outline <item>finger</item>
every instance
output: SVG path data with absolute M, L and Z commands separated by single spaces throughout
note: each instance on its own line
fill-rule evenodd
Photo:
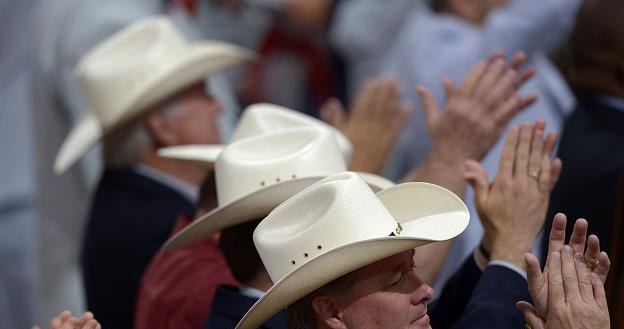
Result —
M 565 245 L 561 253 L 561 274 L 563 279 L 563 283 L 565 291 L 565 297 L 567 301 L 580 301 L 581 299 L 578 278 L 576 271 L 574 260 L 574 253 L 573 249 L 569 246 Z
M 580 218 L 575 222 L 572 234 L 570 238 L 570 244 L 575 252 L 579 252 L 584 253 L 585 249 L 586 239 L 588 226 L 588 222 L 582 218 Z
M 85 329 L 96 329 L 98 327 L 99 323 L 94 319 L 90 319 L 84 324 L 82 328 Z
M 343 104 L 339 100 L 335 98 L 331 98 L 321 106 L 320 113 L 323 120 L 339 130 L 344 128 L 345 122 L 345 110 Z
M 606 252 L 602 251 L 604 252 L 601 252 L 598 258 L 599 262 L 594 272 L 598 275 L 603 284 L 605 283 L 607 278 L 611 263 L 609 258 Z
M 374 103 L 374 99 L 378 91 L 379 79 L 372 79 L 367 81 L 366 81 L 360 92 L 355 99 L 351 112 L 351 116 L 358 116 L 367 115 L 371 107 Z
M 539 291 L 542 287 L 544 281 L 543 274 L 540 267 L 539 261 L 534 255 L 530 254 L 525 254 L 525 262 L 527 266 L 527 276 L 529 291 L 534 299 L 536 299 L 535 293 Z
M 557 251 L 550 254 L 549 258 L 548 269 L 548 281 L 549 309 L 554 309 L 555 306 L 562 305 L 565 301 L 565 295 L 564 291 L 562 275 L 561 270 L 561 253 Z
M 522 313 L 525 321 L 532 329 L 543 329 L 544 325 L 543 321 L 539 316 L 537 311 L 529 302 L 521 301 L 516 304 L 517 309 Z
M 474 92 L 471 95 L 475 98 L 481 100 L 485 99 L 488 94 L 493 90 L 497 83 L 502 77 L 506 66 L 504 59 L 497 59 L 491 64 L 490 64 L 475 88 Z
M 71 312 L 70 312 L 66 310 L 62 312 L 56 317 L 51 320 L 49 326 L 50 329 L 56 329 L 61 328 L 61 327 L 71 316 Z
M 556 143 L 557 137 L 555 133 L 549 133 L 546 138 L 544 144 L 544 155 L 546 155 L 550 158 L 553 154 Z
M 513 116 L 519 112 L 522 99 L 516 95 L 512 95 L 500 105 L 498 109 L 497 108 L 493 114 L 494 116 L 494 120 L 502 129 L 506 126 Z
M 505 141 L 499 164 L 499 167 L 497 176 L 505 177 L 505 179 L 510 180 L 513 176 L 513 170 L 516 153 L 516 150 L 519 137 L 519 131 L 518 127 L 512 127 Z
M 90 320 L 94 318 L 94 317 L 93 313 L 89 312 L 84 312 L 79 319 L 83 322 L 85 323 Z
M 387 86 L 388 90 L 387 89 L 385 100 L 383 104 L 378 109 L 377 115 L 383 118 L 396 114 L 399 109 L 401 95 L 398 84 L 393 80 L 388 80 Z
M 377 81 L 377 84 L 371 100 L 371 105 L 368 110 L 371 115 L 375 116 L 382 115 L 384 111 L 389 110 L 388 106 L 391 101 L 392 95 L 394 93 L 393 88 L 395 88 L 391 80 L 382 78 Z M 394 107 L 393 111 L 397 110 Z
M 606 312 L 608 311 L 608 307 L 604 285 L 600 278 L 596 273 L 591 273 L 591 280 L 594 298 L 596 302 L 601 309 Z
M 600 245 L 599 238 L 595 235 L 591 235 L 587 238 L 585 254 L 585 259 L 592 260 L 598 260 L 600 256 Z
M 563 247 L 565 243 L 567 218 L 563 213 L 559 213 L 554 216 L 549 238 L 548 258 L 554 252 L 559 252 Z M 546 264 L 549 264 L 549 259 L 547 259 Z
M 519 73 L 519 77 L 517 81 L 516 88 L 517 89 L 521 88 L 523 85 L 535 75 L 535 71 L 534 67 L 530 66 L 523 71 Z
M 509 61 L 508 67 L 514 70 L 519 70 L 522 65 L 526 62 L 527 58 L 527 54 L 521 51 L 515 54 L 510 62 Z
M 393 130 L 398 132 L 402 130 L 402 128 L 406 125 L 410 118 L 413 113 L 413 109 L 410 105 L 406 103 L 402 103 L 399 107 L 397 114 L 394 117 L 394 123 L 392 127 Z
M 561 159 L 557 158 L 551 162 L 551 180 L 552 184 L 550 188 L 551 190 L 552 191 L 556 185 L 560 176 L 562 168 L 562 163 Z
M 478 61 L 472 68 L 470 72 L 462 83 L 460 87 L 459 92 L 466 96 L 471 95 L 477 84 L 488 67 L 488 63 L 484 61 Z
M 69 329 L 80 328 L 82 325 L 78 318 L 72 317 L 71 317 L 64 322 L 61 328 L 64 329 Z
M 528 173 L 528 169 L 529 155 L 532 133 L 532 129 L 531 125 L 527 124 L 522 124 L 520 128 L 520 132 L 518 146 L 517 148 L 514 166 L 514 177 L 520 181 L 526 181 Z
M 446 77 L 445 76 L 442 80 L 442 82 L 444 90 L 445 99 L 448 100 L 450 99 L 455 92 L 456 90 L 456 86 L 455 88 L 454 84 L 450 78 Z
M 489 187 L 489 182 L 487 172 L 483 166 L 479 163 L 473 160 L 468 160 L 465 164 L 465 170 L 464 177 L 473 188 L 475 191 L 475 195 L 478 201 L 485 201 L 487 198 Z
M 531 145 L 528 168 L 528 173 L 530 178 L 534 178 L 534 182 L 539 183 L 541 188 L 543 182 L 543 187 L 542 191 L 548 191 L 551 184 L 550 179 L 551 170 L 550 169 L 550 158 L 544 158 L 542 153 L 544 144 L 543 130 L 539 129 L 534 129 Z
M 548 156 L 542 154 L 542 158 L 539 173 L 539 189 L 541 192 L 548 193 L 551 191 L 554 184 L 552 180 L 552 165 L 553 163 Z M 534 169 L 529 169 L 532 170 Z
M 440 109 L 437 101 L 431 91 L 427 88 L 421 85 L 417 86 L 417 90 L 427 122 L 428 126 L 430 126 L 440 112 Z
M 501 108 L 501 104 L 514 94 L 517 77 L 517 73 L 511 69 L 506 69 L 488 92 L 484 96 L 484 103 L 492 108 L 492 110 L 498 110 Z
M 578 280 L 578 284 L 581 298 L 587 303 L 591 302 L 594 298 L 592 285 L 590 277 L 590 272 L 585 262 L 585 259 L 582 253 L 578 252 L 574 254 L 574 263 Z

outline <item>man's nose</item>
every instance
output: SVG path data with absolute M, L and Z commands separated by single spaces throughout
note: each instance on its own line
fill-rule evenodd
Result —
M 414 273 L 411 276 L 411 281 L 413 284 L 413 291 L 411 301 L 412 304 L 415 305 L 431 300 L 433 296 L 433 288 L 426 284 Z

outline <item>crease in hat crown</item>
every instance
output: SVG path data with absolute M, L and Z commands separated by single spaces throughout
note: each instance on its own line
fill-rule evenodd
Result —
M 331 176 L 314 184 L 291 198 L 279 206 L 260 223 L 254 233 L 254 241 L 259 254 L 273 282 L 278 282 L 295 269 L 330 250 L 352 243 L 356 243 L 363 240 L 387 237 L 400 226 L 370 188 L 356 173 L 347 172 Z
M 75 74 L 88 101 L 89 111 L 78 121 L 61 146 L 54 165 L 55 172 L 60 175 L 98 142 L 116 128 L 121 127 L 130 120 L 134 119 L 157 103 L 166 99 L 184 88 L 201 81 L 211 74 L 231 67 L 254 58 L 254 52 L 224 42 L 212 41 L 189 42 L 167 17 L 163 16 L 153 16 L 134 23 L 113 34 L 84 55 L 76 67 Z
M 346 166 L 334 138 L 330 132 L 320 127 L 301 127 L 244 139 L 233 143 L 227 146 L 218 158 L 215 164 L 215 171 L 217 187 L 217 197 L 219 205 L 226 205 L 245 196 L 270 186 L 291 180 L 312 177 L 324 177 L 340 172 L 346 171 Z

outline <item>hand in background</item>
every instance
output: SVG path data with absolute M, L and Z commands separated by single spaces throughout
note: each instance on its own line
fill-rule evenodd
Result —
M 353 144 L 353 155 L 349 169 L 355 171 L 378 173 L 382 170 L 399 134 L 411 115 L 411 108 L 400 104 L 400 94 L 399 89 L 395 81 L 383 78 L 379 78 L 367 81 L 362 90 L 355 100 L 348 115 L 339 101 L 334 99 L 327 102 L 321 109 L 321 118 L 344 133 Z
M 488 61 L 482 61 L 477 63 L 461 85 L 457 89 L 448 78 L 443 80 L 446 104 L 445 110 L 441 111 L 438 103 L 430 90 L 423 86 L 418 86 L 417 91 L 421 99 L 427 122 L 428 130 L 433 142 L 433 151 L 444 161 L 458 161 L 462 164 L 465 160 L 472 159 L 480 161 L 500 137 L 512 117 L 521 110 L 529 106 L 536 100 L 536 96 L 522 97 L 515 92 L 534 74 L 531 68 L 519 73 L 519 68 L 526 60 L 526 55 L 519 53 L 510 63 L 506 63 L 502 54 L 495 55 Z
M 473 160 L 467 161 L 464 177 L 475 189 L 475 202 L 484 230 L 483 246 L 491 253 L 490 260 L 502 260 L 510 262 L 520 268 L 525 268 L 524 255 L 530 251 L 533 243 L 545 221 L 550 193 L 558 178 L 561 168 L 561 159 L 551 160 L 556 138 L 553 133 L 544 137 L 544 122 L 539 122 L 534 125 L 525 124 L 512 128 L 507 138 L 502 152 L 497 175 L 490 185 L 486 171 L 481 164 Z
M 605 252 L 601 252 L 599 238 L 595 235 L 591 235 L 587 239 L 588 223 L 585 219 L 577 219 L 570 240 L 570 246 L 575 253 L 584 255 L 584 260 L 588 265 L 589 273 L 595 273 L 604 285 L 606 281 L 610 266 L 610 261 L 608 256 Z M 547 266 L 542 274 L 538 258 L 528 253 L 525 257 L 529 287 L 529 291 L 533 299 L 534 307 L 528 303 L 523 301 L 518 303 L 518 307 L 523 313 L 530 312 L 534 312 L 541 318 L 545 319 L 548 313 L 548 268 Z M 567 218 L 564 214 L 558 213 L 554 218 L 552 228 L 550 233 L 548 255 L 557 252 L 562 251 L 565 244 L 565 234 Z M 547 264 L 551 261 L 548 259 Z
M 67 311 L 63 311 L 56 317 L 51 320 L 49 325 L 49 329 L 101 329 L 100 325 L 94 318 L 93 314 L 90 312 L 86 312 L 82 314 L 79 318 L 72 316 L 71 312 Z M 34 326 L 33 329 L 40 329 L 38 326 Z
M 547 279 L 548 285 L 548 313 L 544 315 L 539 315 L 535 309 L 526 304 L 519 305 L 519 309 L 523 312 L 526 322 L 534 329 L 610 329 L 609 313 L 604 286 L 603 282 L 597 273 L 593 273 L 586 265 L 586 259 L 581 253 L 577 252 L 570 246 L 565 245 L 560 252 L 558 251 L 549 254 Z M 529 284 L 534 279 L 529 276 Z

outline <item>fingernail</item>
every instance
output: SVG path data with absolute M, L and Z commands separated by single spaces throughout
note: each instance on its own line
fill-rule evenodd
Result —
M 565 245 L 563 249 L 563 252 L 567 254 L 572 254 L 572 249 L 569 245 Z
M 576 253 L 574 256 L 575 261 L 579 263 L 583 263 L 584 262 L 584 258 L 581 253 Z

